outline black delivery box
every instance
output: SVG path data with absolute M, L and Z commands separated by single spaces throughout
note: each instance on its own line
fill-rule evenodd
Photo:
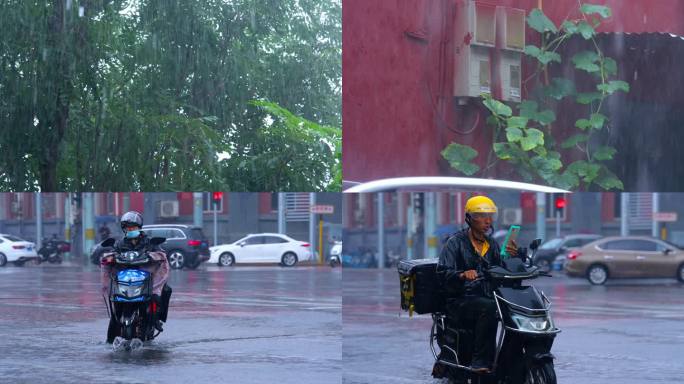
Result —
M 442 308 L 443 296 L 437 276 L 436 270 L 438 261 L 435 257 L 430 259 L 403 260 L 399 262 L 398 269 L 400 281 L 401 303 L 402 310 L 409 311 L 410 316 L 414 312 L 421 314 L 439 312 Z

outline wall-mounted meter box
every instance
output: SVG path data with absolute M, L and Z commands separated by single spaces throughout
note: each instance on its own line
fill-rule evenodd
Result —
M 521 59 L 525 44 L 525 11 L 521 9 L 517 9 L 500 6 L 496 6 L 496 25 L 498 44 L 496 46 L 501 48 L 500 55 L 500 64 L 498 69 L 501 81 L 501 98 L 506 101 L 521 102 Z
M 521 79 L 522 75 L 521 60 L 521 54 L 517 52 L 503 51 L 501 52 L 500 69 L 500 75 L 502 91 L 501 98 L 506 101 L 521 102 Z
M 502 100 L 519 102 L 521 97 L 521 58 L 525 43 L 525 14 L 524 10 L 484 4 L 471 0 L 459 0 L 456 5 L 455 36 L 455 54 L 454 97 L 479 97 L 482 93 L 492 94 L 492 74 L 496 73 L 501 82 Z M 499 58 L 497 68 L 492 68 L 495 55 Z
M 492 51 L 496 42 L 496 7 L 479 3 L 469 0 L 459 0 L 457 4 L 455 27 L 455 57 L 454 94 L 458 97 L 478 97 L 483 93 L 491 93 L 491 65 Z

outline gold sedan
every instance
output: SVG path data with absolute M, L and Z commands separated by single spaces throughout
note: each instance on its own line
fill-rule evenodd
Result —
M 631 278 L 676 277 L 679 281 L 684 282 L 684 251 L 676 246 L 656 238 L 644 236 L 617 237 L 608 237 L 589 243 L 582 247 L 568 253 L 565 271 L 570 276 L 586 277 L 594 286 L 604 284 L 608 278 Z

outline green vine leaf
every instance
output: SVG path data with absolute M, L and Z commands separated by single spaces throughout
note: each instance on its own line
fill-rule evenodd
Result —
M 573 95 L 576 91 L 574 82 L 568 79 L 555 77 L 557 78 L 553 78 L 548 90 L 547 95 L 557 100 L 560 100 L 568 96 Z
M 558 174 L 549 180 L 556 187 L 568 190 L 572 190 L 579 186 L 579 179 L 576 174 L 566 171 L 561 174 Z
M 494 152 L 499 159 L 504 160 L 509 160 L 515 163 L 519 162 L 519 157 L 526 155 L 520 149 L 517 145 L 510 143 L 494 143 Z
M 556 116 L 554 112 L 550 109 L 546 109 L 542 111 L 537 112 L 538 103 L 534 101 L 526 100 L 521 102 L 519 106 L 519 112 L 520 116 L 530 120 L 536 121 L 542 125 L 548 125 L 556 120 Z
M 620 190 L 624 190 L 624 185 L 617 177 L 614 173 L 609 170 L 604 166 L 602 166 L 598 175 L 594 182 L 602 188 L 607 190 L 614 189 Z
M 561 63 L 561 57 L 558 53 L 551 51 L 546 51 L 542 50 L 536 46 L 532 45 L 525 46 L 524 52 L 526 55 L 531 56 L 537 59 L 541 64 L 545 66 L 552 61 L 556 62 Z
M 581 160 L 572 163 L 567 167 L 567 171 L 571 172 L 577 175 L 578 177 L 583 179 L 586 183 L 590 183 L 597 177 L 601 167 L 600 165 Z
M 514 127 L 509 127 L 507 128 L 506 129 L 506 136 L 509 142 L 518 142 L 524 137 L 523 132 L 520 128 Z
M 583 51 L 574 55 L 571 60 L 577 69 L 583 70 L 590 73 L 594 73 L 600 71 L 600 67 L 595 63 L 599 60 L 599 56 L 595 52 L 589 51 Z
M 544 136 L 543 132 L 535 128 L 531 128 L 526 130 L 526 134 L 520 141 L 521 146 L 524 151 L 529 151 L 533 149 L 538 146 L 544 146 Z
M 604 57 L 603 62 L 603 66 L 604 72 L 608 75 L 616 75 L 617 73 L 617 64 L 615 60 L 609 57 Z
M 595 92 L 593 93 L 579 93 L 576 98 L 576 101 L 581 104 L 589 104 L 602 98 L 602 94 L 600 93 Z
M 578 33 L 578 29 L 577 25 L 573 22 L 569 20 L 566 20 L 561 24 L 561 28 L 571 35 Z
M 612 94 L 617 91 L 629 92 L 630 88 L 629 84 L 627 82 L 619 80 L 613 80 L 606 83 L 597 85 L 597 89 L 607 94 Z
M 556 116 L 555 114 L 552 110 L 548 109 L 538 113 L 535 119 L 537 121 L 542 125 L 546 125 L 550 124 L 556 120 Z
M 535 8 L 530 13 L 527 18 L 527 22 L 530 27 L 540 33 L 549 32 L 555 33 L 558 31 L 554 23 L 539 9 Z
M 555 151 L 549 151 L 547 157 L 560 160 L 561 158 L 561 156 L 559 152 Z
M 540 156 L 535 156 L 530 159 L 531 165 L 536 168 L 539 172 L 551 175 L 556 171 L 562 168 L 562 162 L 558 159 Z
M 493 146 L 494 151 L 497 156 L 498 157 L 503 160 L 510 160 L 515 156 L 515 152 L 511 147 L 509 143 L 494 143 Z
M 592 156 L 594 160 L 599 160 L 601 161 L 608 160 L 612 159 L 615 153 L 617 152 L 615 148 L 608 146 L 602 146 L 597 149 Z
M 580 33 L 585 40 L 589 40 L 590 39 L 595 35 L 595 31 L 593 27 L 586 22 L 587 21 L 581 20 L 577 25 L 578 32 Z
M 596 129 L 601 129 L 607 119 L 608 118 L 604 115 L 599 113 L 592 113 L 590 116 L 590 120 L 591 128 Z
M 584 134 L 575 134 L 564 141 L 561 145 L 562 148 L 566 149 L 571 148 L 577 145 L 578 143 L 587 141 L 589 137 L 588 135 Z
M 477 165 L 470 162 L 473 159 L 479 155 L 477 151 L 471 147 L 456 143 L 450 143 L 441 153 L 443 157 L 448 161 L 451 167 L 469 176 L 479 171 L 480 167 Z
M 512 109 L 507 105 L 495 99 L 488 95 L 483 95 L 483 103 L 493 114 L 497 116 L 501 116 L 510 117 L 512 114 Z
M 544 157 L 548 156 L 548 153 L 545 147 L 543 146 L 538 146 L 533 149 L 533 152 L 539 155 L 540 156 L 544 156 Z
M 590 121 L 587 119 L 579 119 L 575 122 L 575 126 L 580 129 L 585 130 L 591 127 L 592 126 Z
M 588 4 L 583 4 L 580 8 L 581 12 L 587 15 L 592 14 L 598 14 L 601 18 L 605 19 L 611 16 L 611 12 L 610 8 L 602 5 Z
M 538 103 L 534 101 L 528 100 L 523 100 L 519 105 L 519 111 L 520 115 L 529 119 L 535 119 L 537 112 L 538 107 Z
M 513 116 L 507 119 L 507 126 L 510 128 L 524 128 L 526 127 L 528 122 L 528 118 L 523 116 Z

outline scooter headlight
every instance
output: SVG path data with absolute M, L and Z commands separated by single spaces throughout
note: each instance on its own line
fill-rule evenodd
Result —
M 134 285 L 127 285 L 119 284 L 118 287 L 119 294 L 129 298 L 140 296 L 143 290 L 144 286 L 142 285 L 132 286 Z
M 542 332 L 547 331 L 553 328 L 553 325 L 550 319 L 546 316 L 542 317 L 529 317 L 517 314 L 511 314 L 512 319 L 514 320 L 519 329 L 525 331 L 538 332 Z

